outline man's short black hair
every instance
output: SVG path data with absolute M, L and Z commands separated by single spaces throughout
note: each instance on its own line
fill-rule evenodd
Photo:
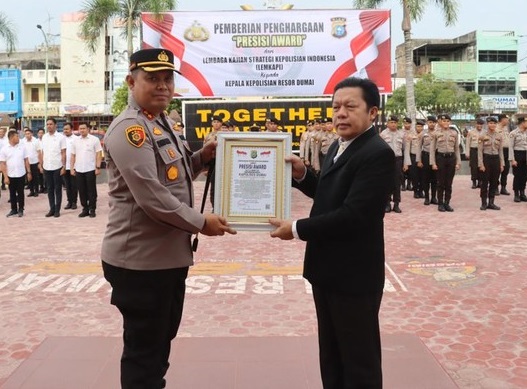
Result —
M 367 105 L 367 108 L 370 109 L 373 107 L 380 107 L 380 96 L 379 91 L 377 86 L 374 82 L 369 79 L 363 79 L 354 77 L 350 77 L 345 79 L 341 81 L 336 85 L 334 89 L 334 93 L 340 89 L 348 87 L 359 87 L 362 91 L 363 98 Z
M 53 117 L 48 117 L 46 121 L 50 120 L 51 121 L 55 124 L 57 124 L 57 120 Z
M 16 135 L 18 135 L 18 133 L 16 129 L 15 130 L 11 129 L 8 132 L 8 139 L 10 139 Z

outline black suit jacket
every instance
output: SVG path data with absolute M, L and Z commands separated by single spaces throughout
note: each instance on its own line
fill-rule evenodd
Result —
M 314 200 L 309 218 L 298 220 L 296 225 L 299 237 L 307 242 L 304 265 L 304 277 L 314 285 L 350 294 L 367 294 L 381 292 L 384 286 L 384 227 L 383 222 L 386 200 L 393 185 L 393 175 L 395 160 L 394 152 L 377 133 L 372 126 L 352 142 L 334 164 L 332 163 L 338 148 L 338 142 L 334 142 L 329 149 L 319 177 L 310 171 L 300 183 L 293 181 L 293 185 Z

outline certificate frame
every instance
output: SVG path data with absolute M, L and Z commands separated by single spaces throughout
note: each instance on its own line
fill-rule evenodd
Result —
M 288 219 L 290 217 L 292 169 L 291 164 L 285 162 L 285 157 L 292 153 L 292 137 L 290 133 L 283 132 L 218 132 L 217 137 L 215 176 L 214 213 L 224 217 L 233 228 L 242 231 L 269 231 L 276 228 L 269 223 L 270 218 Z

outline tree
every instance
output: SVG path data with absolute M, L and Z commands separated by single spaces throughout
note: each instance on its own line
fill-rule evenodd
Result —
M 444 112 L 453 113 L 477 113 L 479 109 L 481 99 L 477 93 L 465 91 L 452 81 L 439 80 L 431 74 L 427 74 L 420 79 L 415 85 L 415 103 L 416 109 L 423 118 L 427 114 L 439 114 Z M 401 114 L 405 112 L 407 107 L 406 98 L 406 87 L 402 86 L 396 89 L 388 100 L 386 106 L 386 111 L 397 114 Z
M 429 1 L 419 0 L 400 0 L 403 11 L 402 29 L 404 37 L 405 61 L 406 94 L 407 108 L 407 112 L 412 120 L 412 123 L 415 123 L 416 112 L 413 69 L 411 33 L 411 21 L 415 22 L 420 20 Z M 458 5 L 456 0 L 433 0 L 441 9 L 443 13 L 446 26 L 454 24 L 457 19 L 457 13 Z M 354 0 L 355 7 L 360 9 L 365 8 L 375 8 L 382 4 L 384 0 Z
M 176 0 L 85 0 L 82 11 L 86 15 L 80 27 L 82 35 L 86 41 L 88 48 L 95 53 L 101 32 L 105 32 L 109 20 L 114 17 L 120 18 L 126 26 L 124 34 L 127 40 L 128 56 L 133 53 L 133 34 L 139 23 L 141 12 L 151 12 L 157 15 L 163 12 L 174 9 L 176 5 Z
M 7 48 L 7 53 L 12 53 L 15 49 L 17 42 L 17 38 L 14 26 L 8 18 L 4 13 L 0 12 L 0 37 L 6 42 Z

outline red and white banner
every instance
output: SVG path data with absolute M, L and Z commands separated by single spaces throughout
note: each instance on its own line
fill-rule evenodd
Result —
M 390 22 L 390 10 L 266 10 L 262 11 L 174 12 L 164 13 L 159 20 L 151 13 L 142 14 L 142 48 L 161 47 L 174 51 L 176 64 L 182 74 L 176 81 L 176 95 L 183 97 L 288 96 L 310 96 L 331 95 L 336 84 L 343 79 L 352 76 L 372 79 L 378 86 L 381 93 L 391 93 Z

